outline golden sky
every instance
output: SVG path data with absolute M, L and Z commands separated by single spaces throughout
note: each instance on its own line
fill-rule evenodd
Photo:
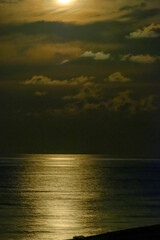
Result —
M 1 12 L 0 17 L 0 21 L 4 23 L 9 22 L 27 22 L 44 20 L 47 21 L 54 21 L 73 22 L 78 24 L 82 24 L 91 22 L 117 19 L 122 18 L 123 21 L 127 20 L 127 17 L 123 16 L 133 9 L 135 9 L 145 5 L 145 9 L 158 8 L 159 6 L 159 0 L 149 1 L 142 1 L 136 0 L 131 2 L 131 3 L 126 0 L 99 0 L 101 1 L 95 0 L 73 0 L 66 4 L 62 4 L 57 0 L 8 0 L 4 0 L 0 2 L 0 8 Z M 119 10 L 124 8 L 124 12 Z M 152 18 L 155 19 L 155 16 Z

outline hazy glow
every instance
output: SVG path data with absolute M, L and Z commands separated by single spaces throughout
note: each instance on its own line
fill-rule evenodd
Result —
M 59 2 L 65 4 L 70 2 L 72 0 L 58 0 Z

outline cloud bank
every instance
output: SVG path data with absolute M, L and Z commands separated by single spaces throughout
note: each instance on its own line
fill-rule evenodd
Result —
M 139 29 L 134 32 L 132 32 L 127 36 L 125 37 L 128 38 L 132 39 L 136 38 L 134 39 L 138 38 L 136 39 L 141 38 L 156 38 L 160 36 L 160 33 L 159 33 L 154 30 L 159 30 L 160 28 L 160 24 L 156 24 L 152 23 L 152 24 L 148 26 L 143 28 L 144 29 Z
M 160 59 L 160 57 L 158 56 L 152 56 L 148 54 L 144 55 L 140 54 L 141 55 L 135 55 L 127 54 L 129 55 L 125 55 L 121 57 L 121 61 L 127 61 L 140 63 L 147 64 L 151 64 L 155 62 Z
M 42 75 L 36 75 L 34 76 L 30 79 L 24 81 L 23 84 L 26 85 L 37 85 L 37 86 L 41 85 L 45 85 L 60 86 L 69 85 L 67 86 L 72 85 L 70 86 L 85 84 L 91 80 L 95 79 L 94 78 L 93 76 L 82 76 L 74 78 L 72 78 L 68 80 L 52 80 L 52 79 Z

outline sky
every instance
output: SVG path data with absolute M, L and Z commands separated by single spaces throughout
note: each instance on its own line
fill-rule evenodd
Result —
M 160 98 L 159 94 L 160 84 L 160 11 L 159 0 L 133 0 L 72 0 L 67 3 L 63 3 L 57 0 L 0 0 L 0 109 L 1 113 L 0 120 L 0 153 L 4 154 L 21 153 L 92 153 L 107 154 L 113 156 L 141 156 L 156 157 L 160 156 Z

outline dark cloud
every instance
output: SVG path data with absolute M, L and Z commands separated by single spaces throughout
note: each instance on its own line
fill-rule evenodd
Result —
M 72 102 L 70 103 L 66 103 L 63 108 L 55 109 L 53 111 L 54 114 L 58 114 L 63 116 L 65 114 L 73 115 L 74 114 L 80 114 L 89 110 L 99 110 L 115 112 L 123 112 L 129 114 L 135 114 L 139 112 L 150 112 L 158 110 L 158 106 L 156 106 L 156 100 L 154 100 L 158 97 L 155 95 L 150 95 L 146 97 L 141 97 L 137 99 L 136 98 L 132 98 L 131 95 L 136 95 L 130 90 L 125 90 L 121 92 L 120 92 L 115 96 L 106 100 L 98 91 L 96 92 L 93 88 L 87 90 L 85 87 L 80 93 L 70 98 L 66 96 L 65 100 L 72 100 Z
M 143 20 L 151 18 L 159 15 L 160 13 L 160 8 L 153 8 L 151 9 L 137 9 L 132 11 L 128 13 L 123 15 L 122 18 L 128 18 L 137 22 Z
M 119 36 L 124 34 L 123 32 L 127 33 L 127 32 L 130 28 L 128 25 L 128 23 L 116 21 L 112 21 L 98 22 L 82 25 L 77 25 L 72 23 L 54 22 L 39 21 L 39 22 L 28 23 L 20 24 L 9 24 L 1 25 L 0 28 L 0 36 L 2 36 L 16 34 L 33 35 L 31 36 L 40 35 L 40 36 L 45 35 L 50 36 L 50 39 L 55 42 L 62 42 L 73 41 L 80 40 L 78 41 L 104 42 L 116 39 L 118 33 Z
M 146 98 L 141 98 L 136 100 L 131 98 L 130 95 L 132 92 L 129 90 L 127 90 L 123 92 L 120 92 L 117 96 L 110 100 L 106 103 L 106 108 L 110 110 L 111 111 L 128 111 L 131 113 L 135 113 L 138 111 L 153 111 L 157 110 L 157 106 L 156 105 L 155 107 L 154 100 L 156 96 L 153 95 L 145 97 Z
M 141 3 L 134 5 L 130 6 L 132 5 L 127 5 L 120 8 L 120 11 L 125 11 L 132 10 L 140 8 L 143 8 L 147 6 L 147 3 L 145 2 L 141 2 Z
M 19 2 L 24 0 L 0 0 L 0 3 L 9 4 L 14 4 Z
M 152 146 L 156 155 L 159 149 L 158 144 L 159 122 L 160 118 L 159 113 L 160 102 L 158 96 L 159 90 L 158 86 L 154 88 L 150 85 L 144 84 L 138 84 L 134 85 L 134 82 L 106 82 L 102 79 L 94 79 L 93 77 L 81 76 L 67 80 L 64 85 L 60 84 L 61 79 L 55 80 L 46 76 L 42 76 L 38 75 L 30 78 L 26 81 L 33 80 L 27 84 L 16 82 L 5 83 L 1 84 L 0 107 L 2 114 L 0 120 L 1 135 L 0 142 L 1 146 L 0 151 L 10 153 L 16 152 L 21 153 L 25 152 L 30 153 L 36 152 L 47 153 L 65 153 L 70 152 L 79 153 L 88 152 L 93 153 L 93 149 L 97 152 L 101 153 L 122 154 L 126 147 L 131 155 L 143 153 L 150 154 L 153 152 L 149 147 L 148 153 L 145 150 L 150 142 L 150 134 L 152 137 Z M 122 135 L 126 140 L 125 147 L 120 145 L 115 150 L 113 142 L 117 142 L 121 143 Z M 139 143 L 134 146 L 134 154 L 132 148 L 135 141 Z M 145 135 L 146 144 L 141 142 Z M 124 71 L 123 76 L 127 76 Z

